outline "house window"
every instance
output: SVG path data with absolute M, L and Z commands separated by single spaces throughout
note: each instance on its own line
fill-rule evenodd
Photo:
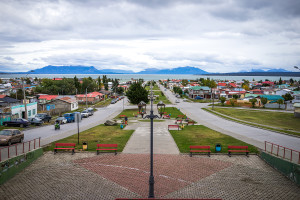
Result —
M 72 104 L 72 108 L 74 108 L 74 104 Z
M 33 109 L 33 113 L 31 114 L 35 115 L 36 113 L 36 109 Z
M 29 110 L 28 113 L 28 117 L 32 116 L 31 115 L 31 110 Z
M 296 96 L 296 100 L 300 100 L 300 96 Z

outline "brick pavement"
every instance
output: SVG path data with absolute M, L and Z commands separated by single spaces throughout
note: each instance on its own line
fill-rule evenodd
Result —
M 101 199 L 130 198 L 136 198 L 147 197 L 148 188 L 149 166 L 149 156 L 141 154 L 119 154 L 115 157 L 114 154 L 102 154 L 96 157 L 95 153 L 77 153 L 73 156 L 69 153 L 59 153 L 54 156 L 51 152 L 47 152 L 30 166 L 0 187 L 0 195 L 1 199 Z M 156 197 L 164 196 L 166 198 L 211 198 L 234 199 L 299 199 L 300 193 L 300 188 L 279 173 L 268 165 L 257 156 L 252 155 L 248 158 L 245 156 L 234 156 L 230 158 L 225 155 L 213 155 L 209 158 L 205 156 L 194 156 L 191 158 L 187 155 L 155 155 L 154 160 L 155 192 Z

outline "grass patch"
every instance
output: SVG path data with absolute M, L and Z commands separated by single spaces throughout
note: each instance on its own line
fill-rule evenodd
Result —
M 222 153 L 227 153 L 228 148 L 227 147 L 228 145 L 247 146 L 248 146 L 250 153 L 259 153 L 258 149 L 254 146 L 241 141 L 234 138 L 230 136 L 220 133 L 202 125 L 196 125 L 192 126 L 186 126 L 183 130 L 179 131 L 174 130 L 170 130 L 170 132 L 174 139 L 181 153 L 189 153 L 189 146 L 192 145 L 206 145 L 211 146 L 211 149 L 212 153 L 215 153 L 215 144 L 220 143 L 222 147 L 221 152 Z
M 166 106 L 165 111 L 167 114 L 171 114 L 171 118 L 175 118 L 179 115 L 186 115 L 182 113 L 178 108 L 174 107 L 167 107 Z
M 123 110 L 120 114 L 115 117 L 115 119 L 119 119 L 121 115 L 125 115 L 129 118 L 130 117 L 134 117 L 137 113 L 138 115 L 138 108 L 134 109 L 127 109 Z
M 153 91 L 153 95 L 159 95 L 155 100 L 153 103 L 156 104 L 160 102 L 158 101 L 161 101 L 165 104 L 171 104 L 171 103 L 167 98 L 165 95 L 163 95 L 162 91 Z
M 201 99 L 197 100 L 197 99 L 188 98 L 190 101 L 200 103 L 209 103 L 214 102 L 210 99 Z
M 110 105 L 111 101 L 111 99 L 109 98 L 104 101 L 101 101 L 95 104 L 94 107 L 96 108 L 101 107 L 105 107 L 109 105 Z
M 135 130 L 126 130 L 120 129 L 120 126 L 106 126 L 102 124 L 87 130 L 80 133 L 80 138 L 79 145 L 77 144 L 78 140 L 78 135 L 76 134 L 73 135 L 68 137 L 54 142 L 49 146 L 44 148 L 44 150 L 48 151 L 52 151 L 55 147 L 55 143 L 76 143 L 76 150 L 82 149 L 82 142 L 88 141 L 88 151 L 96 151 L 96 144 L 100 143 L 105 144 L 118 144 L 118 152 L 122 152 L 127 142 L 134 131 Z
M 257 123 L 263 125 L 273 126 L 281 129 L 288 130 L 292 130 L 300 132 L 300 120 L 299 118 L 295 118 L 293 113 L 275 112 L 268 111 L 254 110 L 250 110 L 232 109 L 228 108 L 224 109 L 220 108 L 215 108 L 214 110 L 222 114 L 242 120 L 250 122 Z
M 292 135 L 296 135 L 300 136 L 300 133 L 295 132 L 282 129 L 278 128 L 277 129 L 274 125 L 274 128 L 273 128 L 259 124 L 255 124 L 248 122 L 243 121 L 236 119 L 231 118 L 227 116 L 221 115 L 221 114 L 217 112 L 213 112 L 211 109 L 203 108 L 202 109 L 207 111 L 220 117 L 225 119 L 237 122 L 243 124 L 251 126 L 254 126 L 259 128 L 266 129 L 273 131 L 285 133 Z
M 153 90 L 160 90 L 160 89 L 156 84 L 153 86 Z M 150 91 L 150 86 L 146 86 L 145 89 Z

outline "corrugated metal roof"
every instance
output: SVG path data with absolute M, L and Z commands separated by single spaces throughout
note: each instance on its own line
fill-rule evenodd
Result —
M 195 90 L 210 90 L 210 88 L 206 86 L 193 86 L 195 87 L 191 87 L 190 89 Z

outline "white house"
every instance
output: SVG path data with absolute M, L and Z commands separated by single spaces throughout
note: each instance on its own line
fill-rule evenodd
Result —
M 18 106 L 13 106 L 11 107 L 11 111 L 13 118 L 25 118 L 25 105 L 16 105 Z M 37 102 L 33 102 L 33 103 L 26 104 L 27 108 L 27 115 L 28 119 L 30 117 L 34 117 L 37 113 Z

